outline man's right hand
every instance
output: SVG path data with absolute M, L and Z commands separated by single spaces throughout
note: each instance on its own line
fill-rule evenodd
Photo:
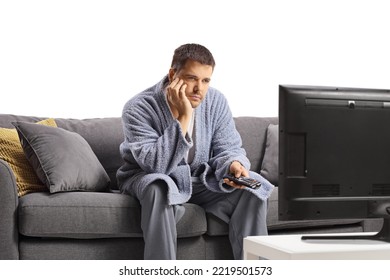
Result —
M 187 132 L 189 123 L 191 119 L 193 110 L 192 106 L 186 95 L 185 91 L 187 87 L 183 80 L 177 77 L 167 86 L 167 98 L 169 105 L 174 117 L 180 122 L 183 132 L 184 136 Z
M 183 115 L 191 115 L 192 113 L 192 106 L 186 95 L 185 91 L 188 85 L 184 83 L 184 80 L 177 78 L 176 78 L 168 85 L 167 90 L 167 97 L 170 104 L 171 108 L 172 111 L 177 113 L 176 118 Z

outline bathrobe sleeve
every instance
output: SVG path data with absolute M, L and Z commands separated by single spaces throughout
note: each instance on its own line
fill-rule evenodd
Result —
M 233 188 L 230 187 L 223 183 L 223 177 L 229 170 L 230 164 L 234 161 L 239 161 L 248 171 L 250 168 L 250 163 L 242 146 L 242 140 L 235 126 L 234 120 L 226 99 L 223 95 L 217 92 L 211 101 L 211 108 L 208 110 L 210 115 L 210 123 L 211 145 L 210 158 L 208 162 L 203 164 L 203 174 L 200 176 L 203 183 L 211 190 L 227 192 L 233 191 Z
M 239 161 L 249 172 L 251 177 L 258 180 L 262 183 L 262 187 L 256 190 L 245 188 L 244 191 L 248 191 L 252 193 L 262 200 L 268 199 L 274 187 L 271 183 L 257 173 L 250 171 L 250 162 L 246 155 L 246 153 L 242 146 L 242 141 L 240 135 L 235 127 L 235 123 L 228 105 L 227 101 L 222 94 L 216 94 L 211 103 L 212 105 L 209 111 L 210 112 L 211 134 L 211 156 L 207 163 L 203 163 L 200 178 L 203 184 L 210 190 L 218 192 L 230 192 L 238 190 L 223 183 L 223 177 L 229 170 L 230 164 L 234 161 Z
M 141 169 L 147 173 L 157 173 L 169 175 L 179 166 L 185 164 L 185 156 L 188 151 L 193 145 L 191 139 L 183 136 L 180 123 L 171 117 L 163 114 L 163 110 L 160 109 L 156 110 L 154 106 L 161 106 L 161 104 L 156 104 L 154 99 L 145 98 L 140 102 L 135 101 L 125 109 L 122 116 L 124 125 L 125 136 L 128 147 L 126 150 L 131 151 L 134 158 Z

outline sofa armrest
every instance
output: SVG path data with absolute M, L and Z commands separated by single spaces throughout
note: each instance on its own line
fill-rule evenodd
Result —
M 7 163 L 0 159 L 0 229 L 0 259 L 19 259 L 18 236 L 17 215 L 18 201 L 17 188 L 15 178 L 13 173 Z

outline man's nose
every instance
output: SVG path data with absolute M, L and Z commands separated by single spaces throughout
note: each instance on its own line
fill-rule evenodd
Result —
M 198 81 L 195 86 L 194 89 L 195 92 L 201 91 L 203 90 L 203 86 L 204 86 L 202 82 L 203 81 Z

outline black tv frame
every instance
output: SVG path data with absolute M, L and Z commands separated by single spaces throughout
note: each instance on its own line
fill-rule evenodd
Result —
M 287 85 L 279 85 L 279 219 L 282 220 L 378 218 L 384 218 L 383 229 L 374 235 L 303 236 L 302 239 L 374 239 L 390 242 L 390 90 L 382 89 Z

